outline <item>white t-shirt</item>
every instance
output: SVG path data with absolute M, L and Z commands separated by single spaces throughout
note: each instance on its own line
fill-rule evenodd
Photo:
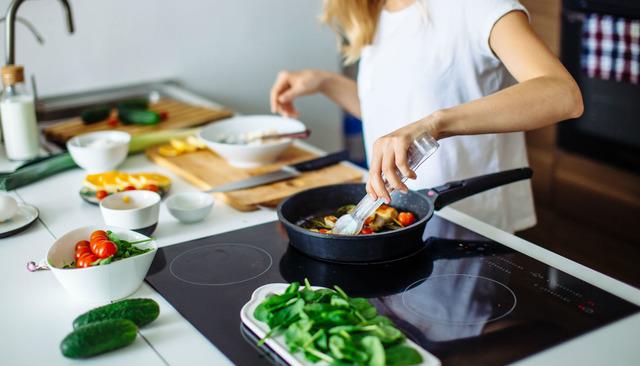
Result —
M 492 94 L 511 85 L 515 82 L 499 59 L 494 54 L 489 45 L 489 37 L 494 24 L 504 15 L 514 10 L 527 11 L 517 0 L 418 0 L 412 5 L 395 13 L 383 10 L 373 43 L 362 50 L 358 76 L 358 90 L 361 106 L 365 143 L 368 155 L 376 139 L 405 125 L 423 118 L 437 110 L 454 106 Z M 410 189 L 422 189 L 436 186 L 446 182 L 515 168 L 528 166 L 524 133 L 514 133 L 451 137 L 441 140 L 439 150 L 417 170 L 418 180 L 408 182 Z M 473 196 L 453 204 L 455 208 L 490 224 L 511 232 L 531 227 L 536 221 L 531 189 L 529 180 L 508 185 Z

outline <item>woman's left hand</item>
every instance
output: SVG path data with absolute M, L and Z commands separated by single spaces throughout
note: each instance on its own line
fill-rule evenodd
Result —
M 396 189 L 407 193 L 408 189 L 402 181 L 402 177 L 397 175 L 397 170 L 404 176 L 410 179 L 415 179 L 417 174 L 409 167 L 407 155 L 408 150 L 412 142 L 418 137 L 426 132 L 437 139 L 438 137 L 435 127 L 437 118 L 435 113 L 425 118 L 401 128 L 391 133 L 381 137 L 374 142 L 372 155 L 370 165 L 369 176 L 366 188 L 369 195 L 374 199 L 383 198 L 387 204 L 391 202 L 391 197 L 385 186 L 382 175 L 383 173 L 391 188 Z

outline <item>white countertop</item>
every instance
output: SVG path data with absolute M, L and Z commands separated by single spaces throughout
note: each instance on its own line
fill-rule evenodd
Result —
M 102 223 L 99 209 L 81 201 L 77 193 L 85 173 L 78 168 L 10 192 L 19 199 L 40 209 L 40 220 L 27 230 L 12 237 L 0 240 L 0 277 L 2 281 L 0 303 L 0 364 L 12 365 L 27 364 L 65 365 L 79 363 L 90 365 L 185 365 L 204 364 L 221 365 L 230 364 L 227 358 L 189 323 L 165 300 L 145 283 L 132 297 L 151 297 L 160 304 L 160 318 L 141 330 L 141 335 L 132 346 L 86 360 L 76 361 L 64 358 L 59 351 L 59 343 L 71 329 L 72 320 L 79 314 L 97 305 L 76 302 L 68 297 L 49 271 L 27 272 L 25 265 L 29 260 L 42 260 L 54 239 L 77 227 Z M 640 336 L 640 313 L 523 360 L 522 365 L 610 364 L 615 365 L 640 365 L 640 351 L 636 343 Z M 521 239 L 489 226 L 450 208 L 444 208 L 438 215 L 515 249 L 639 305 L 640 291 Z M 160 247 L 270 221 L 277 220 L 275 211 L 267 209 L 251 212 L 239 212 L 217 201 L 213 211 L 204 222 L 188 225 L 179 224 L 162 205 L 158 229 L 154 234 Z M 158 171 L 173 178 L 172 194 L 196 189 L 166 169 L 150 164 L 142 154 L 128 158 L 121 171 Z

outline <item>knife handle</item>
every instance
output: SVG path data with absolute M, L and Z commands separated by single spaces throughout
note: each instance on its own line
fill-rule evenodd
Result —
M 345 150 L 338 152 L 329 154 L 318 158 L 305 161 L 295 164 L 290 166 L 300 172 L 305 172 L 319 169 L 328 166 L 336 164 L 348 159 L 348 152 Z

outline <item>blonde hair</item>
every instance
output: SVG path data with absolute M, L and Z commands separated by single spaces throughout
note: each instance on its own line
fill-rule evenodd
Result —
M 379 17 L 385 2 L 384 0 L 324 0 L 323 12 L 321 16 L 321 21 L 330 26 L 339 36 L 339 45 L 346 64 L 351 64 L 355 62 L 359 59 L 362 48 L 372 43 L 375 35 Z

